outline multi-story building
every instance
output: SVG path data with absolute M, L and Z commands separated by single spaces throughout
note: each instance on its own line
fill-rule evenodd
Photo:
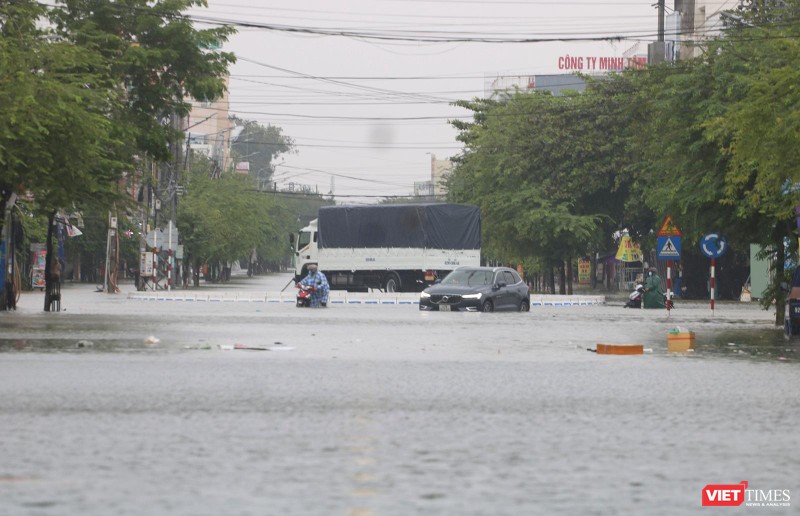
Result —
M 431 153 L 431 180 L 433 191 L 433 195 L 438 199 L 444 198 L 447 193 L 447 179 L 453 168 L 453 164 L 451 160 L 447 159 L 437 159 L 435 155 Z
M 212 102 L 191 101 L 192 108 L 190 113 L 184 121 L 183 127 L 187 134 L 188 147 L 186 151 L 202 152 L 215 161 L 219 172 L 232 169 L 230 151 L 232 134 L 235 128 L 229 117 L 229 100 L 227 88 L 230 79 L 226 78 L 226 91 L 220 99 Z

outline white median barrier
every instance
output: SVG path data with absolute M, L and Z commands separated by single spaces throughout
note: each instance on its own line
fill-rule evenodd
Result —
M 282 292 L 269 292 L 264 295 L 242 295 L 235 293 L 187 293 L 179 295 L 156 292 L 137 292 L 127 294 L 128 299 L 143 301 L 178 302 L 256 303 L 276 304 L 295 303 L 296 297 L 294 290 Z M 348 306 L 419 305 L 419 293 L 384 293 L 379 291 L 362 293 L 354 293 L 342 291 L 332 291 L 329 296 L 329 305 L 336 306 Z M 539 295 L 535 294 L 530 297 L 532 307 L 562 307 L 604 305 L 606 301 L 605 296 L 575 295 Z

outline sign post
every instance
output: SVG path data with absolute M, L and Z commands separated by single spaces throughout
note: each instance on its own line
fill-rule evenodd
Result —
M 672 259 L 680 260 L 681 256 L 681 250 L 682 234 L 680 230 L 673 222 L 671 216 L 668 215 L 664 220 L 660 229 L 657 233 L 657 258 L 662 260 L 667 259 L 667 279 L 666 306 L 669 318 L 672 303 L 671 280 L 671 275 Z
M 714 316 L 715 304 L 715 269 L 716 259 L 725 253 L 727 247 L 727 243 L 725 238 L 718 233 L 709 233 L 704 236 L 700 243 L 700 248 L 704 255 L 711 259 L 710 280 L 709 286 L 710 294 L 710 303 L 712 314 Z

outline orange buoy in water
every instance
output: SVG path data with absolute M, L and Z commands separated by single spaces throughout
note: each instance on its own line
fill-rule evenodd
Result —
M 598 343 L 596 352 L 600 354 L 629 355 L 640 355 L 644 353 L 644 349 L 642 344 L 602 344 Z
M 690 331 L 686 332 L 670 332 L 668 335 L 668 352 L 686 352 L 695 349 L 695 333 Z

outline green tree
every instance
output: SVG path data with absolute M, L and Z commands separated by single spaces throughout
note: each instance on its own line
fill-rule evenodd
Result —
M 794 207 L 800 204 L 800 191 L 794 186 L 800 182 L 800 171 L 797 165 L 800 94 L 798 88 L 800 53 L 797 41 L 800 30 L 795 23 L 785 23 L 800 14 L 800 1 L 791 0 L 780 6 L 762 3 L 756 11 L 742 12 L 728 19 L 728 28 L 720 38 L 709 43 L 706 54 L 694 61 L 649 68 L 646 72 L 634 72 L 631 77 L 639 91 L 638 99 L 630 104 L 641 112 L 640 123 L 633 132 L 641 160 L 637 168 L 637 188 L 648 205 L 657 212 L 671 212 L 681 221 L 689 243 L 696 243 L 705 230 L 724 228 L 732 247 L 744 249 L 752 242 L 782 252 L 784 238 L 793 235 Z M 766 308 L 777 300 L 776 322 L 783 323 L 783 294 L 778 286 L 783 277 L 783 260 L 778 258 L 775 284 L 762 299 Z
M 255 121 L 241 119 L 235 116 L 230 117 L 236 126 L 241 126 L 242 130 L 231 146 L 232 151 L 235 161 L 245 161 L 249 163 L 249 175 L 255 179 L 259 190 L 271 189 L 271 180 L 274 173 L 274 161 L 280 155 L 294 152 L 294 141 L 289 137 L 284 135 L 281 128 L 268 124 L 264 126 Z
M 36 28 L 36 20 L 46 12 L 36 3 L 23 1 L 0 4 L 0 104 L 3 114 L 0 118 L 0 186 L 6 193 L 28 191 L 33 194 L 40 209 L 47 212 L 74 202 L 113 202 L 117 193 L 117 182 L 122 171 L 130 169 L 130 165 L 122 159 L 123 134 L 107 115 L 121 106 L 104 60 L 97 52 L 66 41 L 49 41 L 47 31 Z
M 67 0 L 50 7 L 27 0 L 0 3 L 0 106 L 4 115 L 0 121 L 0 185 L 5 205 L 12 193 L 31 192 L 40 211 L 48 213 L 52 221 L 58 208 L 71 205 L 109 208 L 116 202 L 121 202 L 119 181 L 133 169 L 136 158 L 171 160 L 180 133 L 174 121 L 189 111 L 188 97 L 208 101 L 224 92 L 224 76 L 233 54 L 209 50 L 213 43 L 224 41 L 233 30 L 225 27 L 197 31 L 181 11 L 205 2 L 190 0 L 173 0 L 155 3 L 144 0 Z M 52 284 L 48 270 L 47 308 Z M 53 261 L 48 252 L 48 266 Z
M 725 75 L 732 83 L 718 89 L 716 99 L 726 107 L 711 117 L 707 124 L 709 135 L 721 148 L 731 162 L 726 174 L 723 203 L 734 210 L 738 221 L 749 221 L 747 234 L 752 242 L 777 250 L 773 287 L 762 298 L 762 305 L 767 308 L 776 301 L 776 324 L 783 324 L 785 296 L 779 284 L 784 279 L 783 256 L 784 239 L 788 239 L 796 253 L 795 207 L 800 206 L 800 168 L 798 159 L 800 151 L 800 90 L 798 86 L 800 62 L 800 27 L 796 22 L 800 13 L 800 1 L 790 0 L 781 3 L 759 3 L 757 9 L 744 13 L 743 18 L 737 18 L 724 38 L 716 41 L 710 50 L 708 64 L 717 75 Z
M 34 197 L 37 210 L 49 215 L 48 258 L 45 273 L 48 285 L 44 308 L 49 311 L 53 295 L 50 268 L 52 261 L 51 236 L 56 209 L 74 203 L 95 205 L 114 202 L 118 197 L 117 183 L 123 171 L 130 169 L 130 163 L 125 160 L 124 143 L 125 129 L 113 123 L 108 114 L 117 111 L 121 105 L 119 94 L 104 58 L 97 51 L 57 38 L 53 40 L 48 30 L 37 28 L 37 21 L 48 13 L 40 4 L 24 1 L 0 4 L 0 112 L 0 187 L 4 208 L 14 193 L 28 192 Z
M 256 191 L 254 180 L 248 176 L 230 173 L 217 178 L 210 177 L 214 163 L 207 159 L 195 159 L 189 173 L 186 188 L 178 218 L 178 228 L 183 237 L 186 260 L 194 266 L 196 287 L 199 283 L 199 269 L 205 262 L 216 268 L 223 267 L 228 263 L 249 257 L 254 249 L 263 248 L 265 242 L 276 241 L 278 237 L 271 211 L 272 199 Z
M 184 12 L 191 7 L 207 5 L 205 0 L 170 0 L 153 2 L 146 0 L 60 0 L 50 15 L 57 23 L 61 37 L 80 46 L 91 49 L 102 55 L 109 73 L 118 87 L 125 92 L 123 109 L 114 112 L 116 122 L 130 127 L 135 132 L 130 154 L 144 154 L 159 161 L 168 161 L 173 157 L 169 149 L 183 139 L 173 120 L 174 116 L 185 117 L 191 109 L 190 98 L 202 101 L 213 100 L 221 96 L 225 89 L 224 77 L 230 64 L 236 60 L 233 54 L 211 49 L 226 40 L 235 30 L 231 27 L 196 29 Z
M 601 88 L 599 83 L 590 93 L 553 96 L 549 92 L 515 93 L 501 101 L 483 100 L 458 103 L 474 112 L 474 123 L 453 122 L 460 131 L 459 139 L 466 144 L 467 151 L 456 159 L 456 167 L 449 183 L 451 200 L 480 204 L 483 214 L 485 251 L 503 261 L 521 261 L 530 256 L 550 270 L 556 266 L 563 271 L 564 263 L 592 249 L 599 249 L 610 241 L 612 229 L 621 221 L 625 194 L 620 172 L 623 168 L 626 147 L 614 140 L 614 116 L 620 109 L 612 88 Z

